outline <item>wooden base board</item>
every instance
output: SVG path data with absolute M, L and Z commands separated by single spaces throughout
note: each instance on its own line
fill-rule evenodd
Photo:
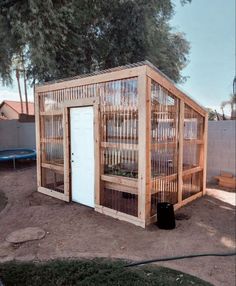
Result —
M 56 191 L 52 190 L 42 187 L 38 187 L 38 192 L 39 192 L 46 195 L 59 199 L 64 201 L 69 202 L 69 197 L 68 197 L 62 193 L 60 193 Z
M 183 206 L 197 199 L 198 198 L 202 197 L 203 196 L 203 192 L 202 191 L 198 193 L 194 195 L 193 195 L 190 197 L 185 199 L 180 203 L 178 203 L 174 205 L 174 209 L 175 211 L 182 207 Z
M 144 228 L 148 225 L 156 222 L 157 220 L 157 215 L 155 215 L 149 218 L 146 222 L 137 217 L 132 216 L 112 209 L 99 205 L 95 205 L 95 206 L 94 210 L 98 212 L 114 218 L 119 220 L 128 222 L 140 227 Z M 38 192 L 42 193 L 61 200 L 68 202 L 70 201 L 68 197 L 61 193 L 42 187 L 38 187 Z M 180 203 L 174 205 L 174 209 L 175 211 L 185 205 L 203 196 L 203 192 L 200 192 L 184 200 Z
M 146 226 L 148 226 L 149 225 L 157 222 L 157 215 L 154 215 L 150 217 L 146 222 Z
M 95 211 L 96 211 L 103 214 L 107 215 L 120 220 L 128 222 L 140 227 L 145 228 L 145 221 L 143 221 L 139 218 L 123 213 L 109 208 L 98 205 L 95 205 Z

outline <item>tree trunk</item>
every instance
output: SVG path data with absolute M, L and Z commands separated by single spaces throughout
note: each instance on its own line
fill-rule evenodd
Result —
M 24 60 L 24 56 L 22 53 L 21 58 L 22 69 L 23 75 L 24 84 L 25 100 L 26 108 L 26 112 L 27 116 L 29 114 L 28 101 L 27 86 L 26 79 L 27 81 L 26 77 L 25 64 Z
M 219 120 L 220 122 L 220 118 L 218 113 L 215 109 L 215 114 L 218 122 Z
M 19 71 L 20 70 L 16 69 L 16 77 L 18 86 L 18 90 L 20 99 L 21 109 L 21 113 L 23 113 L 23 103 L 21 89 L 20 82 L 20 78 Z
M 29 114 L 28 103 L 28 97 L 27 90 L 26 75 L 25 68 L 23 69 L 24 83 L 24 87 L 25 95 L 26 109 L 26 114 Z
M 234 106 L 233 99 L 231 103 L 230 102 L 231 108 L 231 120 L 234 120 L 235 119 L 235 115 Z

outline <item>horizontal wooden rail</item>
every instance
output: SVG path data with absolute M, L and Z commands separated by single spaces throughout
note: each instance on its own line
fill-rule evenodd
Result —
M 203 140 L 199 139 L 184 139 L 184 141 L 183 141 L 185 145 L 187 145 L 190 144 L 188 145 L 195 144 L 199 145 L 203 144 Z
M 130 187 L 137 188 L 138 186 L 138 180 L 136 179 L 123 177 L 119 176 L 111 175 L 101 175 L 101 180 L 107 182 L 114 183 Z
M 166 142 L 162 142 L 156 143 L 151 144 L 152 151 L 154 149 L 158 150 L 156 149 L 161 149 L 166 148 L 173 147 L 177 146 L 178 142 L 169 141 L 169 143 L 167 140 Z
M 104 188 L 105 188 L 117 191 L 122 192 L 138 195 L 138 189 L 133 187 L 128 186 L 115 183 L 105 182 L 104 183 Z
M 172 181 L 176 179 L 177 179 L 177 174 L 175 174 L 177 173 L 165 176 L 159 176 L 152 178 L 152 182 L 159 181 L 159 180 L 166 181 Z
M 61 109 L 57 110 L 44 111 L 40 111 L 40 116 L 56 116 L 61 115 L 62 117 L 63 113 L 63 110 Z
M 145 228 L 145 221 L 141 220 L 140 218 L 117 211 L 100 205 L 95 205 L 95 211 L 96 211 L 103 214 L 110 216 L 114 218 L 128 222 L 141 227 L 144 228 Z
M 138 144 L 134 144 L 120 143 L 115 143 L 105 142 L 101 142 L 100 146 L 104 148 L 110 148 L 117 149 L 121 150 L 119 149 L 128 150 L 133 150 L 137 151 L 138 149 Z
M 61 167 L 64 166 L 63 160 L 57 159 L 59 160 L 54 160 L 48 161 L 50 160 L 43 159 L 42 162 L 43 163 L 50 165 L 59 166 Z
M 111 115 L 118 113 L 120 113 L 121 116 L 123 116 L 127 117 L 128 114 L 126 113 L 138 114 L 138 110 L 137 106 L 133 105 L 128 106 L 118 105 L 115 106 L 111 105 L 105 105 L 101 107 L 102 112 L 106 115 L 112 114 Z
M 188 175 L 192 175 L 191 174 L 199 172 L 203 170 L 203 168 L 198 166 L 199 167 L 195 167 L 187 170 L 183 170 L 183 177 Z
M 63 144 L 63 138 L 41 138 L 41 143 L 50 143 L 59 144 Z
M 42 187 L 38 187 L 38 192 L 42 193 L 43 194 L 48 195 L 55 198 L 65 201 L 69 202 L 69 198 L 62 193 L 52 190 Z
M 44 92 L 55 91 L 57 90 L 70 88 L 93 84 L 117 80 L 127 79 L 130 78 L 134 78 L 141 74 L 145 74 L 146 72 L 146 66 L 140 66 L 136 67 L 125 69 L 118 70 L 105 73 L 101 74 L 84 77 L 80 78 L 76 78 L 53 83 L 46 84 L 41 86 L 35 86 L 35 91 L 39 93 Z
M 115 139 L 122 140 L 134 140 L 138 141 L 138 137 L 136 136 L 129 136 L 131 135 L 124 136 L 126 135 L 122 136 L 124 135 L 115 136 L 107 135 L 107 137 L 105 138 L 110 139 L 117 140 Z
M 44 168 L 46 168 L 57 172 L 63 174 L 64 172 L 64 168 L 63 164 L 62 166 L 51 164 L 46 163 L 42 163 L 41 166 Z

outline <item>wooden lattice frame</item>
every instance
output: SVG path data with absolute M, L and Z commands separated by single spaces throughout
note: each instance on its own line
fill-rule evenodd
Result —
M 176 209 L 205 194 L 206 176 L 207 129 L 207 112 L 194 101 L 176 87 L 173 83 L 160 73 L 150 64 L 146 62 L 136 66 L 129 66 L 116 69 L 90 76 L 52 83 L 35 87 L 35 106 L 36 128 L 37 156 L 37 178 L 38 191 L 43 193 L 69 202 L 71 200 L 70 179 L 69 131 L 69 126 L 68 107 L 75 106 L 93 105 L 95 109 L 96 122 L 99 124 L 99 98 L 85 99 L 81 99 L 75 102 L 71 101 L 65 102 L 62 114 L 63 114 L 64 136 L 64 165 L 63 170 L 58 166 L 47 164 L 47 168 L 60 171 L 64 173 L 64 181 L 65 189 L 64 194 L 58 193 L 52 190 L 42 187 L 42 178 L 41 169 L 43 166 L 41 160 L 41 132 L 40 119 L 46 112 L 40 112 L 40 95 L 41 93 L 81 86 L 137 77 L 138 81 L 138 101 L 139 123 L 138 131 L 139 135 L 138 151 L 140 155 L 138 161 L 138 178 L 137 182 L 126 178 L 102 175 L 100 172 L 101 169 L 99 155 L 100 142 L 99 137 L 99 127 L 95 128 L 96 132 L 95 139 L 95 159 L 97 171 L 95 187 L 95 210 L 119 219 L 124 220 L 143 227 L 156 220 L 156 215 L 150 216 L 151 200 L 151 144 L 150 140 L 151 124 L 151 80 L 156 82 L 180 100 L 179 119 L 179 138 L 178 173 L 177 177 L 178 183 L 178 202 L 175 206 Z M 204 127 L 202 136 L 202 140 L 197 140 L 195 143 L 200 145 L 200 161 L 199 166 L 185 171 L 183 169 L 183 133 L 184 107 L 185 103 L 189 106 L 204 118 Z M 133 216 L 101 206 L 99 202 L 101 179 L 123 186 L 133 188 L 137 188 L 138 194 L 138 217 Z M 202 171 L 202 191 L 184 200 L 182 198 L 183 176 L 199 172 Z M 54 114 L 61 114 L 61 112 L 54 111 Z

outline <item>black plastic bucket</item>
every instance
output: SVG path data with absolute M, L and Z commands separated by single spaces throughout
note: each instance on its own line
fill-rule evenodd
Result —
M 167 203 L 168 202 L 163 202 L 161 203 L 157 203 L 157 226 L 161 229 L 174 229 L 176 225 L 175 224 L 175 217 L 173 204 Z

